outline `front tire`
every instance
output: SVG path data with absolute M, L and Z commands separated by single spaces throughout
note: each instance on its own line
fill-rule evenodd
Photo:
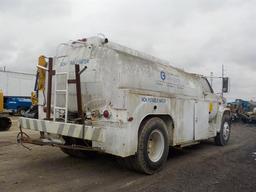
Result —
M 215 144 L 219 146 L 223 146 L 227 144 L 229 140 L 231 131 L 231 122 L 230 115 L 226 113 L 226 114 L 223 115 L 222 120 L 221 127 L 220 131 L 215 138 Z
M 140 172 L 148 174 L 153 174 L 161 170 L 166 162 L 168 155 L 169 150 L 168 135 L 167 129 L 166 125 L 163 120 L 157 117 L 156 117 L 149 119 L 141 128 L 141 130 L 139 134 L 138 143 L 138 147 L 136 155 L 131 157 L 125 158 L 126 164 L 129 164 L 131 168 L 132 168 Z
M 20 116 L 24 116 L 26 111 L 26 109 L 21 107 L 21 108 L 18 109 L 17 114 Z

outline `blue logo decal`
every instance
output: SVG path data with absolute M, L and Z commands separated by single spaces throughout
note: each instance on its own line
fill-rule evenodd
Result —
M 161 71 L 160 74 L 160 78 L 163 80 L 167 79 L 166 78 L 165 72 L 163 71 Z

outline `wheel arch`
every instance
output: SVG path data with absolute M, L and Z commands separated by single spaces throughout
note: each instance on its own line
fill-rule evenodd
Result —
M 226 108 L 223 112 L 222 116 L 226 114 L 231 115 L 231 113 L 230 109 Z
M 16 109 L 16 114 L 17 112 L 20 116 L 21 114 L 19 113 L 23 110 L 26 111 L 27 109 L 23 106 L 18 106 Z
M 217 130 L 216 130 L 218 134 L 220 132 L 222 120 L 223 116 L 227 114 L 231 117 L 231 112 L 229 108 L 224 108 L 220 110 L 219 111 L 217 117 Z
M 167 128 L 168 134 L 169 145 L 173 144 L 173 136 L 174 122 L 173 118 L 168 114 L 149 114 L 143 118 L 139 126 L 138 133 L 138 138 L 139 136 L 141 131 L 146 122 L 150 119 L 154 117 L 157 117 L 164 121 L 164 124 L 165 122 Z

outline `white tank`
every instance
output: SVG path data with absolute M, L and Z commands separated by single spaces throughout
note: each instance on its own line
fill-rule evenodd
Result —
M 160 96 L 177 97 L 175 96 L 188 97 L 198 99 L 205 97 L 202 85 L 200 83 L 201 76 L 188 73 L 173 67 L 167 62 L 148 55 L 114 43 L 98 37 L 87 38 L 85 42 L 80 41 L 61 45 L 58 49 L 54 64 L 56 72 L 69 72 L 69 79 L 74 78 L 74 64 L 80 64 L 80 69 L 87 68 L 81 75 L 81 83 L 83 107 L 85 112 L 92 112 L 108 106 L 118 109 L 127 109 L 126 94 L 127 91 L 142 93 L 146 91 L 147 93 L 152 92 L 156 93 Z M 68 110 L 73 112 L 77 111 L 76 98 L 76 92 L 75 85 L 70 84 L 68 90 L 69 95 L 68 102 Z M 57 104 L 61 106 L 65 105 L 65 98 L 59 93 L 57 97 Z M 58 82 L 58 89 L 64 89 L 66 82 L 64 77 Z M 216 105 L 213 110 L 213 113 L 217 112 Z

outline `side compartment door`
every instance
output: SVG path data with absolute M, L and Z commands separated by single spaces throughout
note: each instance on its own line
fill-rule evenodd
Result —
M 176 134 L 177 142 L 179 144 L 188 142 L 193 141 L 194 137 L 194 105 L 195 101 L 194 100 L 182 99 L 177 99 L 176 104 L 176 112 L 175 116 L 177 124 Z
M 196 101 L 195 104 L 194 122 L 194 130 L 195 140 L 206 139 L 209 137 L 209 102 L 207 101 Z

